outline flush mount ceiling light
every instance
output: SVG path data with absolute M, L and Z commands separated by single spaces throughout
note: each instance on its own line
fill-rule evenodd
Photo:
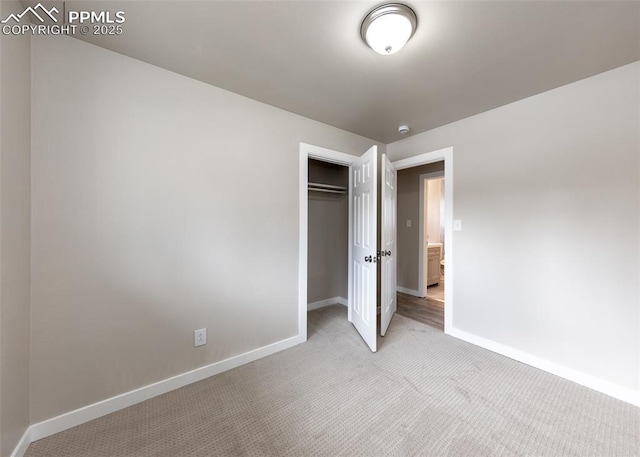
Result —
M 361 36 L 365 43 L 369 46 L 376 52 L 383 55 L 390 55 L 399 51 L 413 35 L 417 26 L 417 17 L 414 11 L 406 5 L 398 3 L 387 3 L 379 6 L 372 10 L 364 19 L 361 25 Z

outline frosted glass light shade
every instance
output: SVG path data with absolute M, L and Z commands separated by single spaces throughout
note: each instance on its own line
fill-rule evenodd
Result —
M 380 17 L 372 22 L 366 33 L 366 43 L 376 52 L 383 55 L 388 55 L 393 54 L 400 50 L 406 43 L 411 35 L 412 31 L 411 24 L 408 19 L 402 16 L 394 14 L 390 14 Z
M 376 52 L 382 55 L 390 55 L 399 51 L 411 37 L 415 31 L 417 24 L 417 18 L 412 9 L 407 6 L 402 4 L 393 3 L 380 6 L 369 13 L 365 18 L 361 26 L 361 35 L 364 41 Z

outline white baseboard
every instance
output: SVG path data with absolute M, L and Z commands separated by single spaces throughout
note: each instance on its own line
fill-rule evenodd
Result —
M 249 352 L 214 363 L 99 402 L 87 406 L 32 425 L 27 430 L 9 457 L 23 457 L 28 447 L 32 442 L 46 437 L 154 397 L 223 372 L 294 346 L 305 341 L 298 335 Z M 634 405 L 640 406 L 640 391 L 625 388 L 592 376 L 585 374 L 493 341 L 455 328 L 450 328 L 448 333 L 452 336 L 518 361 L 561 377 Z M 347 306 L 347 300 L 337 296 L 330 304 L 338 303 Z
M 424 298 L 422 294 L 421 294 L 416 290 L 405 288 L 400 286 L 396 286 L 396 291 L 417 297 L 422 298 Z
M 336 304 L 340 304 L 344 306 L 348 306 L 348 303 L 346 299 L 342 297 L 334 297 L 310 303 L 308 303 L 307 308 L 308 312 L 309 311 Z
M 640 391 L 626 388 L 553 362 L 476 335 L 451 327 L 447 333 L 452 336 L 483 348 L 555 375 L 592 389 L 636 406 L 640 406 Z
M 303 337 L 299 335 L 268 345 L 246 353 L 223 360 L 155 383 L 87 406 L 35 424 L 31 425 L 28 431 L 26 448 L 31 442 L 38 440 L 89 421 L 187 385 L 245 364 L 294 346 L 305 341 Z M 23 456 L 17 452 L 16 457 Z
M 29 427 L 24 433 L 14 450 L 10 455 L 10 457 L 23 457 L 25 454 L 29 445 L 30 445 L 33 440 L 30 438 L 30 434 L 31 428 Z

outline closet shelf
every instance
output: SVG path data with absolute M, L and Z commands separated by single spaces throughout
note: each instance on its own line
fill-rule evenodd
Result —
M 338 186 L 319 183 L 315 183 L 309 182 L 308 185 L 308 191 L 325 192 L 330 193 L 347 194 L 347 188 L 342 186 Z

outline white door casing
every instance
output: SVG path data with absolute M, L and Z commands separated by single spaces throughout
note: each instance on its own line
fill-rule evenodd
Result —
M 377 351 L 377 293 L 377 260 L 376 256 L 377 232 L 377 147 L 373 146 L 364 154 L 360 158 L 356 159 L 351 167 L 351 194 L 353 214 L 352 233 L 352 263 L 353 267 L 352 284 L 352 322 L 356 329 L 373 352 Z
M 397 307 L 396 294 L 396 279 L 397 257 L 396 253 L 397 243 L 397 173 L 386 154 L 382 154 L 382 163 L 381 210 L 382 214 L 381 227 L 381 248 L 380 252 L 381 272 L 381 336 L 385 335 Z

